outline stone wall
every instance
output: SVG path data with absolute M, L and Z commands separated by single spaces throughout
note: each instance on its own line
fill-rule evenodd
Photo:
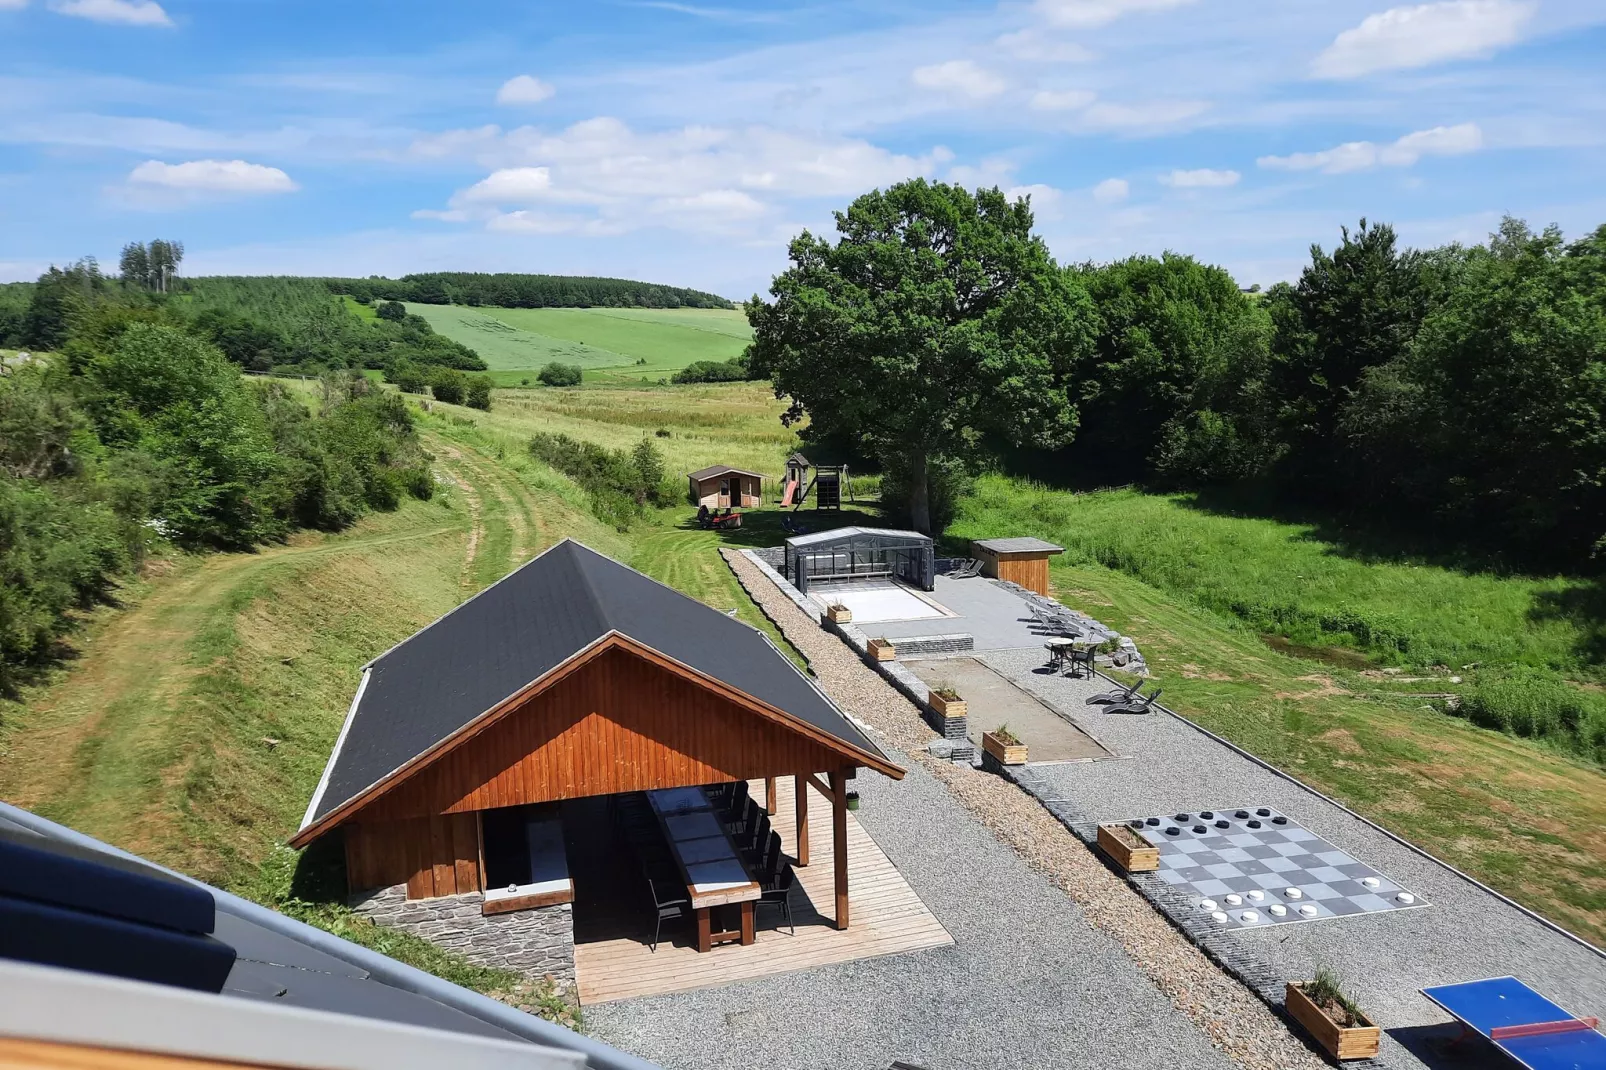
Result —
M 573 920 L 570 904 L 490 915 L 482 915 L 483 894 L 475 893 L 407 901 L 403 884 L 355 895 L 349 902 L 353 909 L 379 923 L 416 934 L 479 965 L 512 969 L 536 979 L 550 975 L 564 992 L 573 992 L 575 984 Z

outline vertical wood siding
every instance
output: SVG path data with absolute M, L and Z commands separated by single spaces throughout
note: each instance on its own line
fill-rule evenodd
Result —
M 348 823 L 344 828 L 348 888 L 354 892 L 406 883 L 408 898 L 414 899 L 481 891 L 479 821 L 475 812 L 381 822 Z

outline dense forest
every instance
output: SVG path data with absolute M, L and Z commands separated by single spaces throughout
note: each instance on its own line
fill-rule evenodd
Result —
M 330 278 L 320 280 L 334 293 L 348 295 L 364 301 L 384 300 L 515 308 L 546 307 L 733 308 L 733 303 L 716 295 L 686 288 L 621 279 L 527 274 L 429 273 L 408 275 L 396 280 L 377 277 L 362 279 Z
M 756 333 L 750 365 L 794 403 L 788 417 L 811 421 L 807 434 L 855 448 L 884 465 L 888 496 L 915 526 L 941 531 L 970 472 L 997 463 L 1061 487 L 1142 484 L 1157 489 L 1229 489 L 1237 499 L 1276 509 L 1317 508 L 1526 567 L 1596 569 L 1606 518 L 1606 226 L 1569 244 L 1555 228 L 1537 232 L 1511 218 L 1485 244 L 1404 250 L 1391 227 L 1363 222 L 1329 251 L 1317 245 L 1297 281 L 1245 293 L 1226 271 L 1178 254 L 1060 267 L 1033 233 L 1029 203 L 918 181 L 863 196 L 838 217 L 838 241 L 801 235 L 771 295 L 747 305 Z

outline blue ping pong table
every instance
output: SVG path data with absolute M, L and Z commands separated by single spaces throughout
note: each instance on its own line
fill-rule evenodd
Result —
M 1579 1019 L 1512 976 L 1422 989 L 1423 994 L 1461 1022 L 1464 1027 L 1483 1036 L 1521 1066 L 1533 1070 L 1606 1070 L 1606 1036 L 1597 1030 L 1595 1019 Z

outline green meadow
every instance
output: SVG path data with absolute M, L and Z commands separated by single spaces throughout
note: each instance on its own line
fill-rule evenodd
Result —
M 517 386 L 551 361 L 579 365 L 590 379 L 655 382 L 698 360 L 725 361 L 741 354 L 752 335 L 742 311 L 714 309 L 552 308 L 521 309 L 409 304 L 409 311 L 426 319 L 437 333 L 474 348 L 487 363 L 498 386 Z

